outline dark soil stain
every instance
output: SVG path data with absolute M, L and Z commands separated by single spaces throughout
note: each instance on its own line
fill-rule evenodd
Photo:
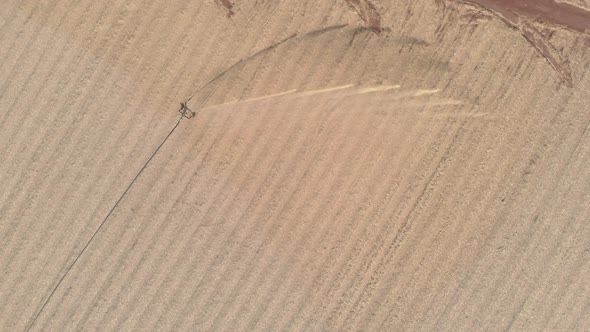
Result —
M 382 27 L 381 23 L 382 19 L 375 5 L 371 1 L 367 0 L 346 0 L 351 7 L 356 11 L 359 16 L 372 31 L 378 34 L 382 32 Z
M 544 34 L 529 23 L 523 22 L 520 28 L 523 35 L 531 45 L 533 45 L 543 56 L 560 76 L 563 82 L 569 87 L 573 87 L 573 81 L 572 70 L 567 59 L 564 59 L 558 51 L 547 41 L 547 37 Z
M 555 30 L 555 26 L 560 26 L 570 30 L 586 34 L 590 33 L 590 11 L 573 5 L 552 0 L 454 0 L 452 1 L 475 4 L 496 14 L 509 26 L 520 31 L 523 36 L 547 61 L 559 75 L 563 83 L 569 87 L 573 86 L 572 70 L 569 63 L 551 43 L 550 38 Z M 542 23 L 546 24 L 541 28 L 535 27 Z
M 465 1 L 479 5 L 495 12 L 501 15 L 508 20 L 514 23 L 518 22 L 520 17 L 524 17 L 549 24 L 562 26 L 572 30 L 584 33 L 590 33 L 590 11 L 584 9 L 567 3 L 559 2 L 551 0 L 466 0 Z
M 228 10 L 228 15 L 227 13 L 228 18 L 234 15 L 233 7 L 234 5 L 231 1 L 227 0 L 216 0 L 216 2 L 220 5 L 224 7 Z

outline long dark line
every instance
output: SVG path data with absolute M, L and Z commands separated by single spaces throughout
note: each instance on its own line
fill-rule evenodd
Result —
M 87 249 L 96 236 L 103 227 L 116 208 L 126 195 L 130 189 L 152 160 L 173 133 L 178 127 L 185 116 L 184 112 L 173 127 L 157 147 L 139 171 L 131 181 L 123 193 L 119 197 L 93 234 L 78 254 L 74 260 L 68 267 L 58 282 L 53 288 L 48 297 L 46 298 L 41 307 L 37 312 L 27 327 L 25 331 L 30 331 L 44 310 L 59 287 L 77 262 Z
M 177 128 L 185 116 L 185 114 L 182 107 L 179 111 L 183 112 L 180 116 L 177 122 L 147 160 L 142 167 L 129 184 L 123 193 L 119 197 L 106 216 L 99 225 L 93 234 L 71 264 L 67 267 L 66 271 L 59 280 L 41 306 L 24 331 L 29 332 L 35 324 L 42 313 L 62 283 L 99 232 L 103 227 L 116 208 L 129 191 L 132 186 L 149 164 L 164 144 Z M 241 63 L 246 62 L 260 54 L 270 50 L 296 36 L 295 34 L 266 48 L 259 51 L 247 58 L 245 58 L 233 64 L 203 85 L 196 88 L 186 101 L 184 105 L 194 97 L 196 93 L 224 76 L 228 72 Z
M 188 115 L 189 109 L 185 108 L 189 101 L 201 90 L 221 78 L 228 72 L 235 68 L 240 64 L 248 62 L 254 58 L 273 49 L 286 42 L 297 37 L 297 33 L 290 36 L 263 49 L 233 64 L 203 85 L 196 88 L 179 110 L 182 113 L 177 122 L 157 147 L 117 200 L 88 241 L 78 254 L 72 263 L 67 267 L 66 271 L 59 280 L 41 306 L 28 325 L 25 331 L 30 331 L 62 283 L 89 246 L 99 232 L 103 227 L 116 208 L 130 190 L 133 185 L 168 139 L 179 126 L 183 118 L 191 118 Z M 309 32 L 298 37 L 301 38 L 318 35 L 327 32 L 344 28 L 348 24 L 342 24 L 328 27 L 323 29 L 317 29 Z

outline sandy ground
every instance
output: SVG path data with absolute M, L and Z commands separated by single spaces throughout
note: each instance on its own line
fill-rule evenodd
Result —
M 360 330 L 414 330 L 437 331 L 518 330 L 582 331 L 590 329 L 590 41 L 582 21 L 572 29 L 559 20 L 542 23 L 543 8 L 529 15 L 520 7 L 504 14 L 479 7 L 506 1 L 395 1 L 338 0 L 316 1 L 54 0 L 4 0 L 0 10 L 0 329 L 7 331 L 130 330 L 325 331 Z M 179 120 L 178 104 L 196 91 L 188 106 L 198 115 L 183 119 L 137 178 L 133 180 Z M 590 8 L 588 1 L 571 2 L 577 9 Z

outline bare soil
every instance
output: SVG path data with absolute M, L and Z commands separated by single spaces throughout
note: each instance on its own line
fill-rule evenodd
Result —
M 428 0 L 404 1 L 364 0 L 306 1 L 63 0 L 27 1 L 5 0 L 0 11 L 0 331 L 106 330 L 365 331 L 590 330 L 590 48 L 588 44 L 588 1 L 480 1 Z M 195 118 L 182 118 L 178 103 L 186 101 Z

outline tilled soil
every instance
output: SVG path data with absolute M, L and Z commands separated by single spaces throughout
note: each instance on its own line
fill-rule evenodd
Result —
M 590 330 L 590 240 L 590 56 L 587 2 L 537 1 L 537 8 L 504 1 L 425 0 L 398 3 L 379 0 L 282 1 L 82 0 L 6 1 L 0 8 L 0 278 L 0 330 L 245 330 L 432 330 Z M 185 100 L 194 117 L 189 112 L 178 105 Z

